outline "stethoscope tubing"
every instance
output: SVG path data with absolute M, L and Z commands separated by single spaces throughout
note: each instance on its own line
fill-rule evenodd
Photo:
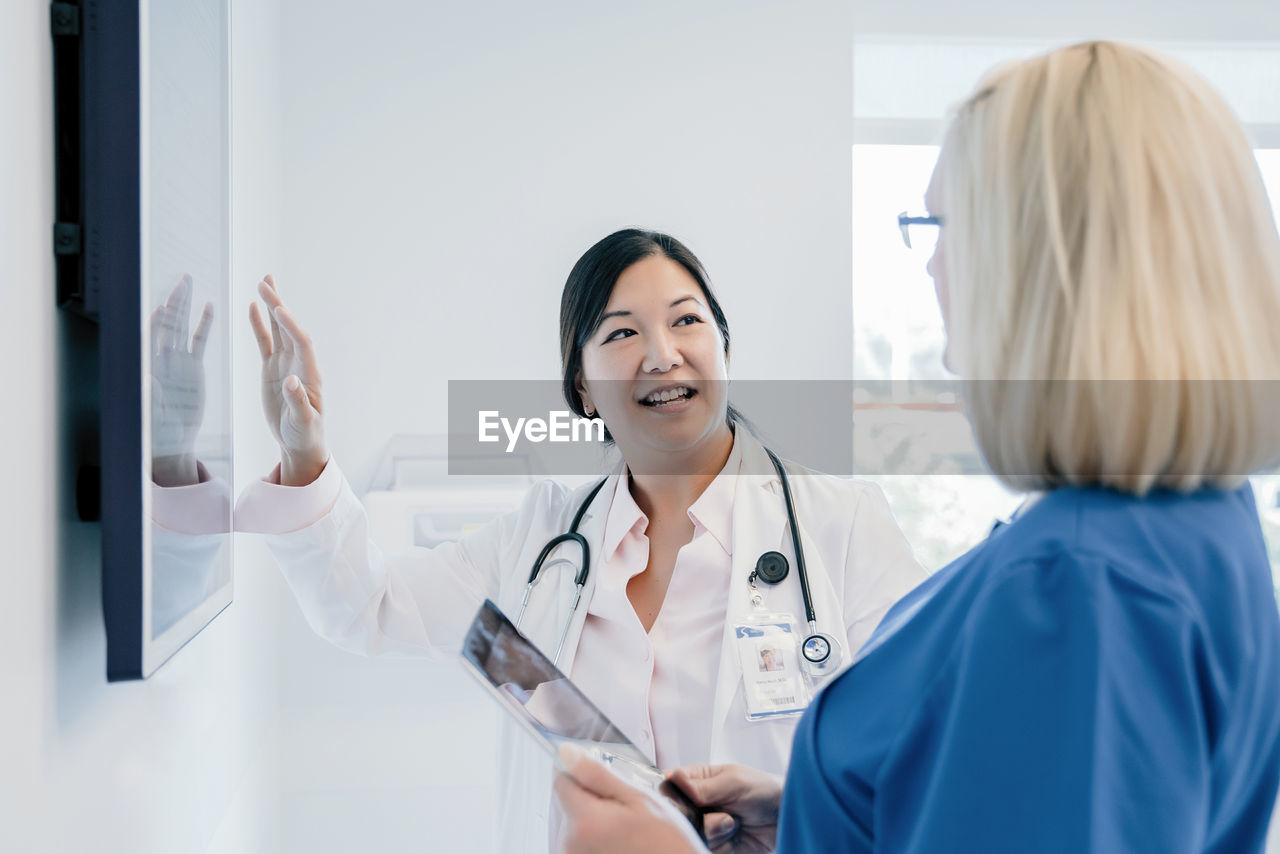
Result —
M 522 622 L 534 586 L 545 560 L 554 549 L 564 542 L 575 542 L 581 547 L 582 561 L 575 579 L 575 597 L 569 612 L 571 618 L 566 621 L 553 658 L 553 664 L 558 664 L 565 640 L 589 573 L 590 563 L 590 548 L 588 542 L 577 530 L 586 510 L 608 480 L 607 476 L 599 481 L 581 504 L 572 521 L 569 531 L 553 538 L 544 546 L 533 565 L 514 625 L 518 630 Z
M 514 625 L 519 630 L 534 586 L 546 559 L 555 548 L 566 542 L 573 542 L 579 545 L 582 553 L 582 561 L 575 579 L 575 596 L 557 646 L 553 662 L 557 664 L 574 614 L 581 599 L 582 592 L 590 571 L 590 547 L 585 538 L 577 530 L 588 508 L 610 478 L 606 477 L 599 481 L 579 506 L 568 531 L 553 538 L 543 547 L 533 564 Z M 797 573 L 805 609 L 806 619 L 813 634 L 817 634 L 816 614 L 812 602 L 804 556 L 788 477 L 780 460 L 770 449 L 764 448 L 780 478 L 797 568 Z
M 765 449 L 780 477 L 796 562 L 806 616 L 812 632 L 817 632 L 816 615 L 812 601 L 803 551 L 801 544 L 792 495 L 789 485 L 789 479 L 779 458 L 769 448 Z

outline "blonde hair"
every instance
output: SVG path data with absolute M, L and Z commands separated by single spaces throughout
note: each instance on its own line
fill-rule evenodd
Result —
M 949 362 L 968 382 L 966 400 L 978 442 L 994 474 L 1016 490 L 1098 483 L 1142 495 L 1154 486 L 1189 491 L 1204 485 L 1233 488 L 1251 472 L 1280 458 L 1280 414 L 1274 381 L 1280 373 L 1280 239 L 1250 145 L 1239 123 L 1220 97 L 1195 73 L 1164 56 L 1134 46 L 1099 41 L 1067 47 L 997 70 L 960 106 L 948 131 L 929 191 L 930 207 L 943 215 L 950 307 Z

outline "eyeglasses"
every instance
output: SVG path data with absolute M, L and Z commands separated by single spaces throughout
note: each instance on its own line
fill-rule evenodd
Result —
M 943 218 L 934 216 L 910 216 L 904 211 L 897 216 L 897 222 L 906 248 L 912 248 L 910 233 L 910 226 L 942 226 L 944 222 Z

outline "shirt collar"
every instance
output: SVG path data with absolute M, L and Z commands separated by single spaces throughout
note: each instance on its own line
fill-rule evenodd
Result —
M 606 521 L 602 543 L 603 551 L 601 558 L 604 562 L 612 558 L 624 538 L 638 525 L 643 529 L 647 524 L 647 518 L 636 503 L 629 489 L 629 473 L 625 466 L 620 475 L 616 478 Z
M 732 554 L 733 504 L 736 487 L 736 475 L 740 473 L 742 461 L 742 443 L 736 432 L 731 452 L 722 470 L 688 509 L 690 520 L 706 529 L 716 540 L 727 554 Z M 615 553 L 625 537 L 639 526 L 641 532 L 647 527 L 648 519 L 638 506 L 629 488 L 630 475 L 624 465 L 622 473 L 616 478 L 602 541 L 602 560 L 609 560 Z
M 742 444 L 735 430 L 734 443 L 730 454 L 722 470 L 690 507 L 688 512 L 695 525 L 699 524 L 714 537 L 726 554 L 732 555 L 733 509 L 737 480 L 742 461 Z

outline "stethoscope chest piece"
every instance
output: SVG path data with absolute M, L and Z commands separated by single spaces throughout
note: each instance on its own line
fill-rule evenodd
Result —
M 821 677 L 829 674 L 839 667 L 841 660 L 841 648 L 838 641 L 831 635 L 820 632 L 813 632 L 804 639 L 801 649 L 804 665 L 812 677 Z
M 797 582 L 801 590 L 809 632 L 801 644 L 802 667 L 813 677 L 829 676 L 839 668 L 842 660 L 842 649 L 839 641 L 830 634 L 818 631 L 791 490 L 785 469 L 777 456 L 766 448 L 765 452 L 773 463 L 781 484 L 797 570 Z M 562 629 L 553 662 L 558 662 L 590 571 L 590 550 L 588 542 L 577 530 L 590 504 L 609 480 L 601 479 L 581 502 L 566 533 L 554 537 L 546 544 L 534 561 L 514 625 L 519 628 L 541 570 L 553 551 L 563 544 L 571 542 L 580 546 L 581 562 L 574 580 L 575 595 Z M 789 574 L 790 563 L 783 553 L 773 550 L 761 554 L 748 578 L 751 589 L 751 604 L 760 609 L 764 597 L 755 585 L 757 579 L 771 585 L 780 584 Z
M 755 566 L 755 573 L 760 579 L 769 584 L 777 584 L 786 578 L 789 571 L 789 564 L 785 555 L 777 551 L 769 551 L 762 554 L 758 559 Z
M 819 664 L 828 659 L 831 653 L 831 644 L 822 634 L 816 634 L 806 637 L 802 649 L 804 658 L 812 664 Z

